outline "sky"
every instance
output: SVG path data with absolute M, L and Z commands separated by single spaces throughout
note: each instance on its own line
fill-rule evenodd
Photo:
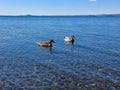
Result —
M 26 15 L 30 14 L 31 15 L 88 15 L 105 14 L 120 14 L 120 0 L 0 0 L 0 15 Z

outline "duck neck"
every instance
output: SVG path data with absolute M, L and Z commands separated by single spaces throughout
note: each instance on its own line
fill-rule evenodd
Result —
M 74 37 L 72 37 L 72 42 L 74 42 Z
M 52 46 L 52 42 L 51 41 L 49 42 L 50 46 Z

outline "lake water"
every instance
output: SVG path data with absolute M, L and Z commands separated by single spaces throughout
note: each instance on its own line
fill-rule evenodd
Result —
M 120 17 L 62 17 L 49 17 L 0 17 L 0 90 L 92 90 L 120 90 Z M 51 39 L 55 40 L 51 49 L 47 48 L 41 48 L 37 46 L 36 41 L 48 41 Z M 65 43 L 63 39 L 65 35 L 66 36 L 71 36 L 73 35 L 75 36 L 75 40 L 74 44 L 69 43 Z

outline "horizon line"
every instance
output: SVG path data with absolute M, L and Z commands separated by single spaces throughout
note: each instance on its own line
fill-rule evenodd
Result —
M 32 16 L 30 17 L 34 16 L 32 17 L 37 16 L 112 16 L 110 15 L 115 16 L 113 15 L 117 16 L 120 16 L 120 14 L 92 14 L 88 15 L 90 14 L 86 15 L 35 15 L 28 14 L 24 15 L 0 15 L 1 16 L 30 16 L 28 17 Z

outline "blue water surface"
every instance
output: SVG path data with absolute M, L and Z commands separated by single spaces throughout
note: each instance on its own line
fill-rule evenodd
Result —
M 0 88 L 4 90 L 4 88 L 22 88 L 28 90 L 31 88 L 34 90 L 44 90 L 48 89 L 57 90 L 78 90 L 95 89 L 99 90 L 99 88 L 109 90 L 120 89 L 120 17 L 91 17 L 93 16 L 88 17 L 76 16 L 70 17 L 64 16 L 66 17 L 58 17 L 54 16 L 50 17 L 49 16 L 37 17 L 28 16 L 16 17 L 11 17 L 0 17 Z M 52 38 L 55 42 L 52 48 L 41 48 L 37 46 L 36 41 L 48 41 Z M 65 43 L 63 39 L 66 36 L 71 36 L 73 35 L 75 36 L 75 40 L 74 44 L 69 43 Z

